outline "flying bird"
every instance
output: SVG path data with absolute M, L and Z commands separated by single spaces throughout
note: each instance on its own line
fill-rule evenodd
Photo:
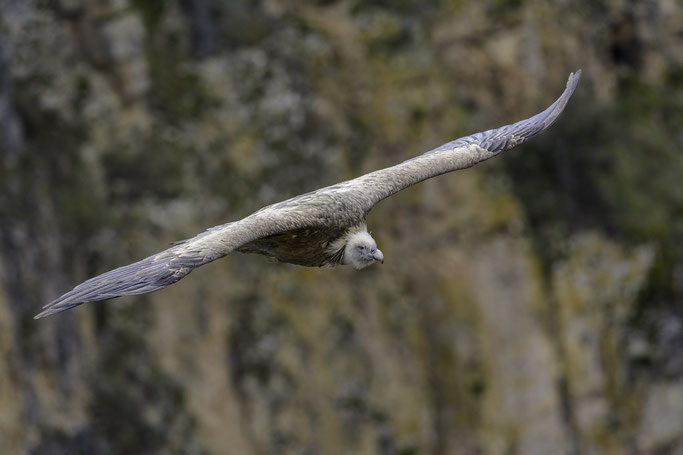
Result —
M 396 165 L 264 207 L 243 219 L 214 227 L 187 240 L 177 242 L 170 248 L 132 264 L 124 266 L 89 279 L 45 306 L 36 319 L 52 315 L 84 303 L 153 292 L 177 282 L 196 268 L 234 252 L 261 254 L 279 261 L 312 267 L 346 265 L 361 269 L 378 262 L 383 263 L 385 257 L 366 228 L 366 216 L 378 202 L 410 186 L 430 178 L 456 170 L 467 168 L 523 143 L 547 129 L 561 114 L 579 82 L 581 70 L 570 74 L 565 91 L 551 106 L 537 115 L 513 124 L 463 137 Z

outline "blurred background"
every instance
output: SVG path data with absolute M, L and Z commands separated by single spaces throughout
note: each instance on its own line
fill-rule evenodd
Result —
M 488 0 L 306 1 L 133 0 L 0 0 L 0 454 L 31 454 L 683 454 L 683 4 L 676 0 Z M 569 73 L 582 67 L 584 76 L 565 113 L 550 130 L 533 141 L 474 168 L 427 181 L 378 204 L 367 220 L 387 262 L 366 270 L 318 269 L 270 263 L 260 256 L 236 254 L 198 270 L 174 286 L 155 294 L 88 305 L 41 321 L 31 319 L 42 306 L 89 277 L 142 258 L 216 224 L 238 219 L 265 205 L 408 159 L 454 138 L 524 119 L 547 107 L 563 90 Z

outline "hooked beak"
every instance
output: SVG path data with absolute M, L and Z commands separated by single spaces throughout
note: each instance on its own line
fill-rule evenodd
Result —
M 372 258 L 376 261 L 380 262 L 382 265 L 384 262 L 384 258 L 383 254 L 380 249 L 375 249 L 372 254 Z

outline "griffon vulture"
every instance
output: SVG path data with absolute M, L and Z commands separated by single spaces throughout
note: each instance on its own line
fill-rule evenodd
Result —
M 118 268 L 90 279 L 45 306 L 43 311 L 34 318 L 42 318 L 71 308 L 83 303 L 153 292 L 177 282 L 196 268 L 236 251 L 247 253 L 258 253 L 280 261 L 306 266 L 334 266 L 342 264 L 361 269 L 377 262 L 383 263 L 384 257 L 366 228 L 366 217 L 375 204 L 405 188 L 435 176 L 470 167 L 518 145 L 546 130 L 561 114 L 577 86 L 581 74 L 580 70 L 569 75 L 565 91 L 550 107 L 529 119 L 455 140 L 402 163 L 280 202 L 263 208 L 240 220 L 211 228 L 190 239 L 179 242 L 170 248 L 135 263 Z

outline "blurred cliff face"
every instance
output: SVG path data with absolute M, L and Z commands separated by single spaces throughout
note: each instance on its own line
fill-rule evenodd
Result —
M 678 453 L 683 450 L 683 217 L 683 155 L 683 11 L 679 2 L 539 2 L 527 1 L 363 2 L 57 0 L 50 2 L 0 2 L 0 445 L 0 453 L 378 453 L 382 454 L 517 453 Z M 162 293 L 90 305 L 38 323 L 31 319 L 41 306 L 90 276 L 143 257 L 213 225 L 237 219 L 266 204 L 407 159 L 451 139 L 524 118 L 546 106 L 562 89 L 568 72 L 584 69 L 583 81 L 571 105 L 552 130 L 527 145 L 473 169 L 433 179 L 385 201 L 373 210 L 367 222 L 386 255 L 386 265 L 364 271 L 301 268 L 238 254 L 203 268 Z

